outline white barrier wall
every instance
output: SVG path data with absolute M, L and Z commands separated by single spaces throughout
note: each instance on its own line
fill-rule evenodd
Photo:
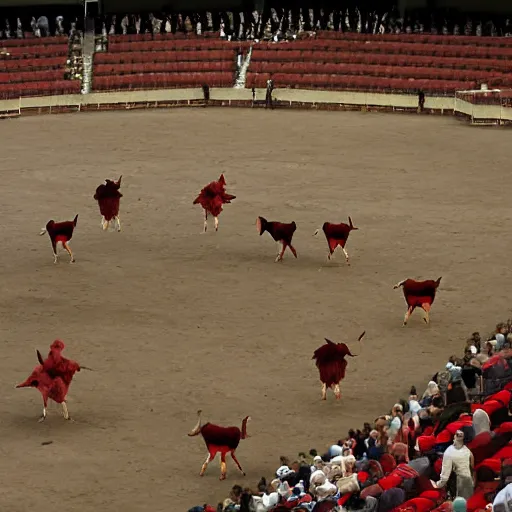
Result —
M 456 105 L 456 111 L 470 116 L 476 119 L 501 119 L 503 107 L 500 105 L 491 105 L 473 104 L 469 102 L 462 100 L 457 100 Z
M 17 110 L 21 113 L 25 109 L 40 109 L 44 111 L 58 110 L 65 108 L 80 110 L 85 107 L 109 105 L 151 104 L 158 107 L 159 102 L 163 106 L 168 103 L 179 102 L 185 105 L 189 102 L 197 103 L 203 101 L 203 91 L 199 88 L 188 88 L 186 89 L 175 89 L 109 92 L 95 92 L 83 95 L 69 95 L 34 97 L 23 97 L 17 100 L 8 100 L 0 101 L 0 114 Z M 285 104 L 308 104 L 312 106 L 351 106 L 372 107 L 392 109 L 417 109 L 418 101 L 417 95 L 355 92 L 347 91 L 332 91 L 289 89 L 275 89 L 273 95 L 274 99 Z M 234 105 L 238 102 L 252 102 L 252 89 L 218 88 L 211 88 L 210 93 L 210 100 Z M 425 97 L 425 110 L 448 111 L 452 112 L 454 108 L 454 97 Z M 255 89 L 255 101 L 265 100 L 266 89 Z
M 82 105 L 95 104 L 135 103 L 146 103 L 176 101 L 184 101 L 201 100 L 204 98 L 202 89 L 196 88 L 190 89 L 175 89 L 153 90 L 113 92 L 94 92 L 85 95 L 81 95 L 82 101 Z
M 503 106 L 501 108 L 501 120 L 509 122 L 512 122 L 512 108 L 511 108 Z
M 496 125 L 509 124 L 512 119 L 512 108 L 509 91 L 494 90 L 490 91 L 484 90 L 476 91 L 460 91 L 456 93 L 455 98 L 454 114 L 463 117 L 468 118 L 472 124 L 481 124 Z

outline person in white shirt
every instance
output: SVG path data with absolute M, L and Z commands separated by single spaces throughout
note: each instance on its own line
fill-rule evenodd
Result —
M 467 499 L 471 497 L 474 491 L 474 458 L 472 453 L 464 443 L 464 433 L 459 430 L 455 433 L 453 445 L 448 448 L 444 453 L 443 458 L 442 469 L 440 479 L 436 485 L 439 489 L 445 487 L 453 471 L 456 477 L 456 495 L 451 498 L 460 497 Z

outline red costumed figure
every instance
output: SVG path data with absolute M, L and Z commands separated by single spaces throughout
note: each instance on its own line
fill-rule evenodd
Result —
M 334 253 L 337 247 L 341 247 L 346 258 L 347 265 L 350 265 L 348 253 L 345 248 L 349 235 L 352 230 L 359 230 L 355 226 L 354 228 L 351 217 L 348 217 L 349 224 L 342 223 L 336 224 L 325 222 L 321 228 L 324 233 L 328 243 L 329 251 L 327 257 L 329 261 L 334 255 Z M 314 234 L 315 237 L 320 230 L 319 228 Z
M 271 235 L 273 239 L 277 242 L 278 250 L 277 256 L 275 262 L 282 261 L 284 253 L 287 247 L 289 247 L 296 259 L 297 257 L 297 253 L 291 242 L 297 227 L 295 222 L 288 223 L 284 223 L 272 221 L 268 221 L 262 217 L 258 217 L 256 223 L 257 230 L 260 236 L 266 231 Z
M 37 357 L 40 364 L 36 366 L 30 376 L 22 383 L 17 385 L 16 388 L 31 387 L 37 388 L 41 394 L 43 399 L 43 414 L 39 422 L 45 421 L 47 414 L 47 406 L 49 398 L 62 405 L 63 415 L 66 420 L 70 420 L 70 418 L 66 402 L 67 393 L 75 372 L 85 369 L 89 370 L 91 369 L 80 365 L 75 361 L 63 357 L 61 353 L 65 346 L 61 340 L 56 340 L 51 344 L 49 353 L 45 361 L 37 349 Z
M 193 204 L 200 204 L 203 208 L 205 213 L 204 222 L 204 232 L 207 232 L 207 221 L 209 212 L 214 217 L 215 225 L 215 230 L 218 231 L 218 226 L 219 224 L 218 217 L 222 211 L 223 205 L 229 203 L 237 197 L 233 195 L 227 194 L 225 190 L 226 182 L 223 174 L 222 173 L 217 181 L 213 181 L 204 187 L 198 196 L 194 201 Z
M 76 226 L 78 217 L 78 213 L 72 221 L 68 221 L 56 223 L 54 220 L 50 220 L 42 230 L 40 233 L 41 236 L 48 232 L 52 245 L 54 257 L 54 263 L 57 263 L 58 259 L 57 250 L 58 243 L 61 243 L 70 256 L 70 263 L 76 262 L 75 261 L 73 254 L 69 246 L 69 243 L 73 235 L 74 229 Z
M 240 440 L 245 439 L 249 437 L 247 433 L 247 423 L 250 419 L 249 415 L 242 420 L 242 429 L 234 426 L 228 427 L 224 427 L 208 423 L 201 425 L 201 409 L 198 412 L 198 421 L 194 429 L 187 435 L 192 436 L 202 435 L 208 450 L 208 455 L 204 463 L 200 472 L 200 476 L 203 476 L 209 463 L 213 460 L 218 452 L 220 452 L 221 458 L 220 466 L 221 470 L 220 480 L 225 480 L 227 471 L 226 462 L 226 454 L 230 453 L 237 466 L 245 477 L 245 473 L 235 455 L 235 451 L 239 444 Z
M 356 357 L 356 355 L 351 354 L 350 350 L 346 344 L 342 343 L 335 343 L 325 338 L 326 343 L 315 351 L 312 359 L 316 359 L 316 365 L 319 371 L 320 377 L 322 384 L 322 400 L 327 400 L 327 389 L 332 388 L 337 399 L 341 399 L 340 383 L 344 378 L 347 365 L 346 356 Z M 358 338 L 359 343 L 366 333 L 364 332 Z
M 106 179 L 104 184 L 98 186 L 93 197 L 98 203 L 102 217 L 101 224 L 103 230 L 107 230 L 111 221 L 114 221 L 114 225 L 117 225 L 117 232 L 121 231 L 121 226 L 119 216 L 120 198 L 121 200 L 122 195 L 119 191 L 122 177 L 121 175 L 118 182 Z
M 404 295 L 408 308 L 403 321 L 403 326 L 405 326 L 410 316 L 416 307 L 422 308 L 425 312 L 424 322 L 428 325 L 430 321 L 429 314 L 438 288 L 442 279 L 440 276 L 436 281 L 432 280 L 418 281 L 411 279 L 407 279 L 398 283 L 394 286 L 394 290 L 402 286 Z

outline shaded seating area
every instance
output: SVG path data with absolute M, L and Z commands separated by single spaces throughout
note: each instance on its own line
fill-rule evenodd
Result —
M 93 90 L 100 91 L 130 90 L 198 87 L 205 85 L 212 87 L 233 87 L 236 76 L 236 63 L 237 53 L 240 49 L 240 43 L 234 43 L 201 37 L 166 34 L 140 34 L 128 36 L 110 36 L 108 42 L 108 51 L 96 53 L 94 59 L 93 82 Z
M 396 35 L 392 34 L 372 35 L 355 33 L 319 32 L 315 38 L 280 44 L 260 44 L 254 46 L 246 83 L 247 87 L 265 87 L 267 79 L 272 78 L 276 87 L 284 87 L 331 90 L 353 90 L 410 92 L 415 94 L 418 90 L 437 95 L 451 95 L 457 90 L 478 88 L 482 82 L 492 86 L 510 87 L 512 83 L 512 40 L 505 38 L 487 38 L 468 36 L 442 36 L 407 34 Z
M 35 38 L 2 40 L 0 44 L 0 99 L 14 99 L 24 96 L 41 96 L 61 94 L 76 94 L 80 92 L 81 84 L 80 80 L 72 80 L 66 79 L 69 50 L 68 37 L 59 37 Z

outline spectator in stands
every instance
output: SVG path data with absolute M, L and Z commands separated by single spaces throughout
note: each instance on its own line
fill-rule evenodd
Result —
M 403 408 L 401 404 L 397 403 L 393 407 L 391 413 L 391 419 L 388 430 L 388 444 L 392 444 L 395 442 L 402 442 L 401 434 L 402 430 L 403 414 Z
M 479 332 L 475 332 L 472 334 L 472 338 L 474 342 L 475 348 L 476 346 L 477 350 L 478 354 L 481 350 L 481 337 Z
M 496 325 L 496 332 L 495 336 L 496 344 L 495 350 L 498 351 L 502 350 L 504 345 L 506 341 L 506 336 L 508 329 L 507 330 L 507 325 L 505 323 L 501 322 Z
M 40 16 L 37 21 L 37 26 L 39 29 L 41 36 L 42 37 L 46 37 L 50 35 L 49 22 L 47 17 L 45 16 Z
M 496 340 L 488 340 L 484 345 L 484 354 L 486 357 L 483 362 L 494 355 L 495 350 Z
M 468 398 L 467 393 L 467 389 L 462 378 L 462 371 L 463 361 L 455 356 L 451 356 L 446 366 L 446 368 L 450 374 L 449 385 L 446 394 L 446 406 L 455 403 L 465 402 Z
M 446 396 L 451 380 L 451 374 L 448 368 L 445 365 L 445 368 L 439 372 L 434 376 L 432 380 L 435 381 L 438 387 L 440 394 L 443 398 L 443 400 L 446 400 Z
M 31 27 L 35 36 L 37 37 L 41 37 L 41 34 L 40 29 L 37 24 L 35 17 L 32 17 L 31 23 Z
M 445 403 L 444 399 L 442 395 L 437 395 L 432 398 L 431 405 L 426 408 L 427 414 L 429 416 L 432 418 L 438 418 L 443 412 L 445 408 Z
M 411 399 L 408 403 L 410 416 L 413 418 L 418 415 L 419 411 L 423 408 L 422 407 L 419 402 L 415 399 Z
M 510 19 L 507 19 L 505 24 L 504 31 L 504 36 L 507 37 L 512 37 L 512 25 Z
M 468 346 L 467 345 L 464 351 L 463 364 L 468 364 L 477 354 L 476 348 L 472 345 Z M 466 342 L 468 343 L 471 341 L 469 340 Z
M 165 13 L 136 14 L 119 13 L 109 18 L 99 18 L 96 25 L 98 35 L 103 25 L 108 34 L 176 33 L 176 32 L 201 34 L 214 31 L 219 32 L 221 37 L 231 40 L 264 40 L 277 42 L 285 39 L 290 41 L 307 34 L 314 36 L 317 30 L 328 30 L 375 34 L 395 33 L 438 34 L 440 25 L 442 34 L 460 34 L 459 19 L 443 18 L 439 26 L 436 20 L 437 12 L 433 12 L 429 23 L 420 15 L 413 24 L 411 14 L 404 20 L 395 8 L 389 13 L 362 11 L 354 6 L 344 12 L 336 10 L 329 13 L 321 9 L 276 9 L 272 7 L 260 13 L 206 12 L 169 15 Z M 496 25 L 492 19 L 486 19 L 477 23 L 475 31 L 473 22 L 468 16 L 464 29 L 464 35 L 483 35 L 512 36 L 512 25 L 508 18 L 504 24 Z M 31 23 L 34 34 L 38 37 L 63 31 L 49 24 L 46 16 L 41 16 L 37 21 L 34 17 Z M 20 27 L 21 21 L 17 24 L 16 34 L 13 29 L 16 18 L 12 18 L 12 22 L 7 21 L 5 30 L 0 29 L 0 38 L 23 37 L 23 32 Z
M 428 383 L 428 384 L 420 402 L 421 407 L 426 407 L 430 405 L 432 401 L 433 397 L 437 396 L 441 393 L 436 382 L 432 380 Z
M 445 402 L 447 406 L 449 405 L 466 402 L 468 399 L 467 389 L 461 377 L 460 380 L 450 383 L 446 396 Z
M 466 342 L 466 349 L 470 349 L 474 354 L 476 354 L 480 353 L 481 349 L 481 338 L 479 333 L 478 332 L 474 332 L 471 337 L 468 338 Z
M 370 431 L 369 436 L 365 439 L 366 451 L 368 454 L 368 451 L 376 445 L 376 442 L 378 438 L 379 432 L 374 429 Z
M 467 504 L 466 500 L 462 497 L 457 497 L 453 502 L 453 512 L 466 512 L 467 510 Z
M 482 372 L 480 367 L 480 363 L 472 356 L 468 361 L 464 363 L 461 371 L 461 375 L 467 389 L 472 394 L 478 391 L 477 386 L 479 383 Z M 470 350 L 470 355 L 473 355 Z
M 233 505 L 237 505 L 240 503 L 240 499 L 243 492 L 243 488 L 239 485 L 234 485 L 231 490 L 229 496 L 226 500 L 224 500 L 223 506 L 223 510 L 229 510 L 228 506 Z M 235 510 L 234 506 L 231 510 Z
M 22 39 L 24 37 L 22 23 L 19 17 L 17 19 L 17 23 L 16 36 L 18 39 Z
M 379 459 L 381 455 L 387 451 L 388 441 L 389 437 L 388 435 L 388 431 L 391 419 L 391 416 L 381 416 L 375 420 L 375 428 L 378 433 L 375 445 L 372 449 L 369 450 L 369 459 L 371 454 L 374 458 Z
M 353 455 L 358 459 L 364 456 L 367 451 L 366 441 L 370 434 L 371 430 L 372 429 L 364 427 L 363 431 L 357 430 L 355 438 L 355 445 L 353 448 Z
M 460 429 L 454 434 L 453 444 L 444 452 L 441 475 L 439 480 L 436 485 L 439 489 L 445 487 L 448 483 L 452 474 L 454 474 L 455 486 L 448 489 L 452 499 L 459 496 L 468 499 L 472 496 L 474 487 L 474 456 L 464 443 L 464 434 Z
M 447 362 L 446 368 L 450 373 L 450 382 L 452 383 L 461 380 L 461 363 L 456 356 L 450 356 L 448 364 Z
M 64 20 L 63 16 L 57 16 L 56 20 L 55 21 L 56 28 L 55 31 L 55 36 L 60 36 L 64 34 L 65 33 L 64 28 L 64 24 L 63 26 Z

